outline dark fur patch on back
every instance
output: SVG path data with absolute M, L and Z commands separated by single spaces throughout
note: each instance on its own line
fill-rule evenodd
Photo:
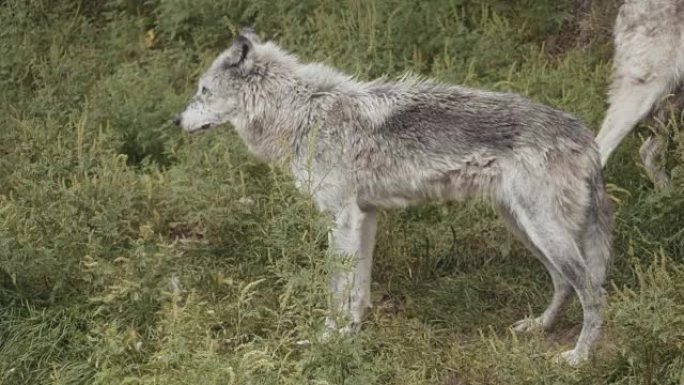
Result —
M 423 104 L 416 104 L 402 110 L 390 116 L 382 126 L 378 128 L 378 132 L 419 141 L 441 140 L 445 139 L 444 133 L 448 134 L 446 139 L 455 144 L 459 146 L 478 148 L 484 147 L 496 150 L 508 150 L 513 149 L 522 129 L 520 125 L 509 119 L 505 119 L 502 114 L 483 113 L 465 108 L 453 108 L 446 106 Z

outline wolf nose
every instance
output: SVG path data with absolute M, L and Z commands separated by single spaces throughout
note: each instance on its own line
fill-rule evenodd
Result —
M 180 126 L 181 122 L 181 118 L 180 115 L 175 115 L 172 121 L 174 125 L 179 126 Z

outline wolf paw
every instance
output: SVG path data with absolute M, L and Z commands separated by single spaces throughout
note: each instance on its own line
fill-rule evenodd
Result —
M 530 332 L 538 330 L 543 329 L 543 324 L 540 316 L 536 318 L 527 318 L 520 320 L 516 322 L 512 325 L 513 330 L 517 332 Z
M 564 362 L 572 367 L 577 367 L 583 363 L 588 360 L 588 353 L 583 352 L 573 349 L 559 354 L 556 358 L 556 362 L 560 363 Z
M 360 329 L 361 324 L 356 322 L 352 322 L 348 323 L 343 326 L 338 326 L 334 320 L 330 318 L 326 318 L 325 324 L 325 328 L 321 334 L 321 341 L 327 341 L 334 335 L 346 336 L 356 334 Z

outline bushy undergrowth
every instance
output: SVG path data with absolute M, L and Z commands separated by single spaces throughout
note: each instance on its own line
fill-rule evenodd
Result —
M 288 175 L 254 160 L 228 126 L 203 136 L 184 136 L 168 123 L 193 91 L 196 77 L 242 24 L 251 24 L 306 60 L 320 60 L 365 78 L 410 71 L 472 86 L 517 92 L 574 113 L 596 128 L 603 114 L 610 55 L 609 38 L 601 34 L 580 47 L 571 42 L 572 4 L 547 0 L 485 1 L 386 1 L 100 0 L 92 1 L 8 0 L 0 3 L 0 284 L 0 384 L 517 384 L 546 383 L 683 384 L 684 374 L 684 179 L 680 172 L 684 151 L 676 117 L 670 156 L 674 186 L 670 192 L 654 192 L 637 163 L 638 135 L 633 135 L 620 147 L 605 176 L 617 208 L 615 253 L 605 337 L 593 362 L 576 370 L 553 363 L 552 355 L 574 343 L 580 319 L 578 305 L 573 305 L 556 330 L 547 335 L 515 336 L 507 327 L 516 320 L 543 309 L 552 293 L 546 272 L 505 231 L 490 208 L 482 203 L 430 205 L 382 213 L 374 268 L 373 309 L 361 334 L 324 343 L 317 338 L 328 302 L 326 276 L 335 265 L 325 257 L 325 221 L 308 198 L 297 193 Z M 605 35 L 607 26 L 591 29 Z

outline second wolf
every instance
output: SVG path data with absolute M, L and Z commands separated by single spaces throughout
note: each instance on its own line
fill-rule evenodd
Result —
M 366 310 L 370 305 L 371 266 L 376 230 L 376 210 L 435 200 L 458 200 L 470 196 L 483 197 L 493 201 L 507 226 L 547 268 L 555 290 L 550 305 L 539 317 L 516 322 L 515 329 L 551 328 L 566 300 L 576 292 L 583 308 L 583 326 L 575 348 L 562 354 L 571 365 L 586 359 L 601 330 L 606 266 L 609 259 L 611 238 L 611 207 L 604 189 L 599 155 L 591 131 L 570 115 L 513 94 L 488 92 L 408 78 L 392 81 L 361 82 L 321 64 L 301 64 L 297 58 L 270 42 L 262 43 L 252 31 L 244 31 L 229 49 L 220 55 L 200 79 L 197 92 L 175 121 L 188 132 L 199 132 L 230 121 L 255 156 L 291 169 L 301 189 L 312 194 L 320 209 L 332 213 L 335 223 L 329 234 L 329 249 L 333 255 L 351 257 L 352 268 L 333 275 L 331 285 L 335 308 L 326 323 L 330 328 L 350 332 L 359 328 Z
M 656 127 L 666 121 L 670 112 L 680 110 L 684 105 L 684 0 L 626 0 L 620 8 L 614 27 L 614 45 L 613 78 L 610 90 L 610 106 L 596 139 L 599 146 L 602 164 L 606 164 L 611 154 L 630 131 L 651 112 L 655 112 L 653 122 Z M 648 138 L 641 147 L 640 154 L 648 175 L 657 187 L 667 187 L 670 183 L 666 173 L 655 159 L 664 151 L 664 136 L 657 133 Z

